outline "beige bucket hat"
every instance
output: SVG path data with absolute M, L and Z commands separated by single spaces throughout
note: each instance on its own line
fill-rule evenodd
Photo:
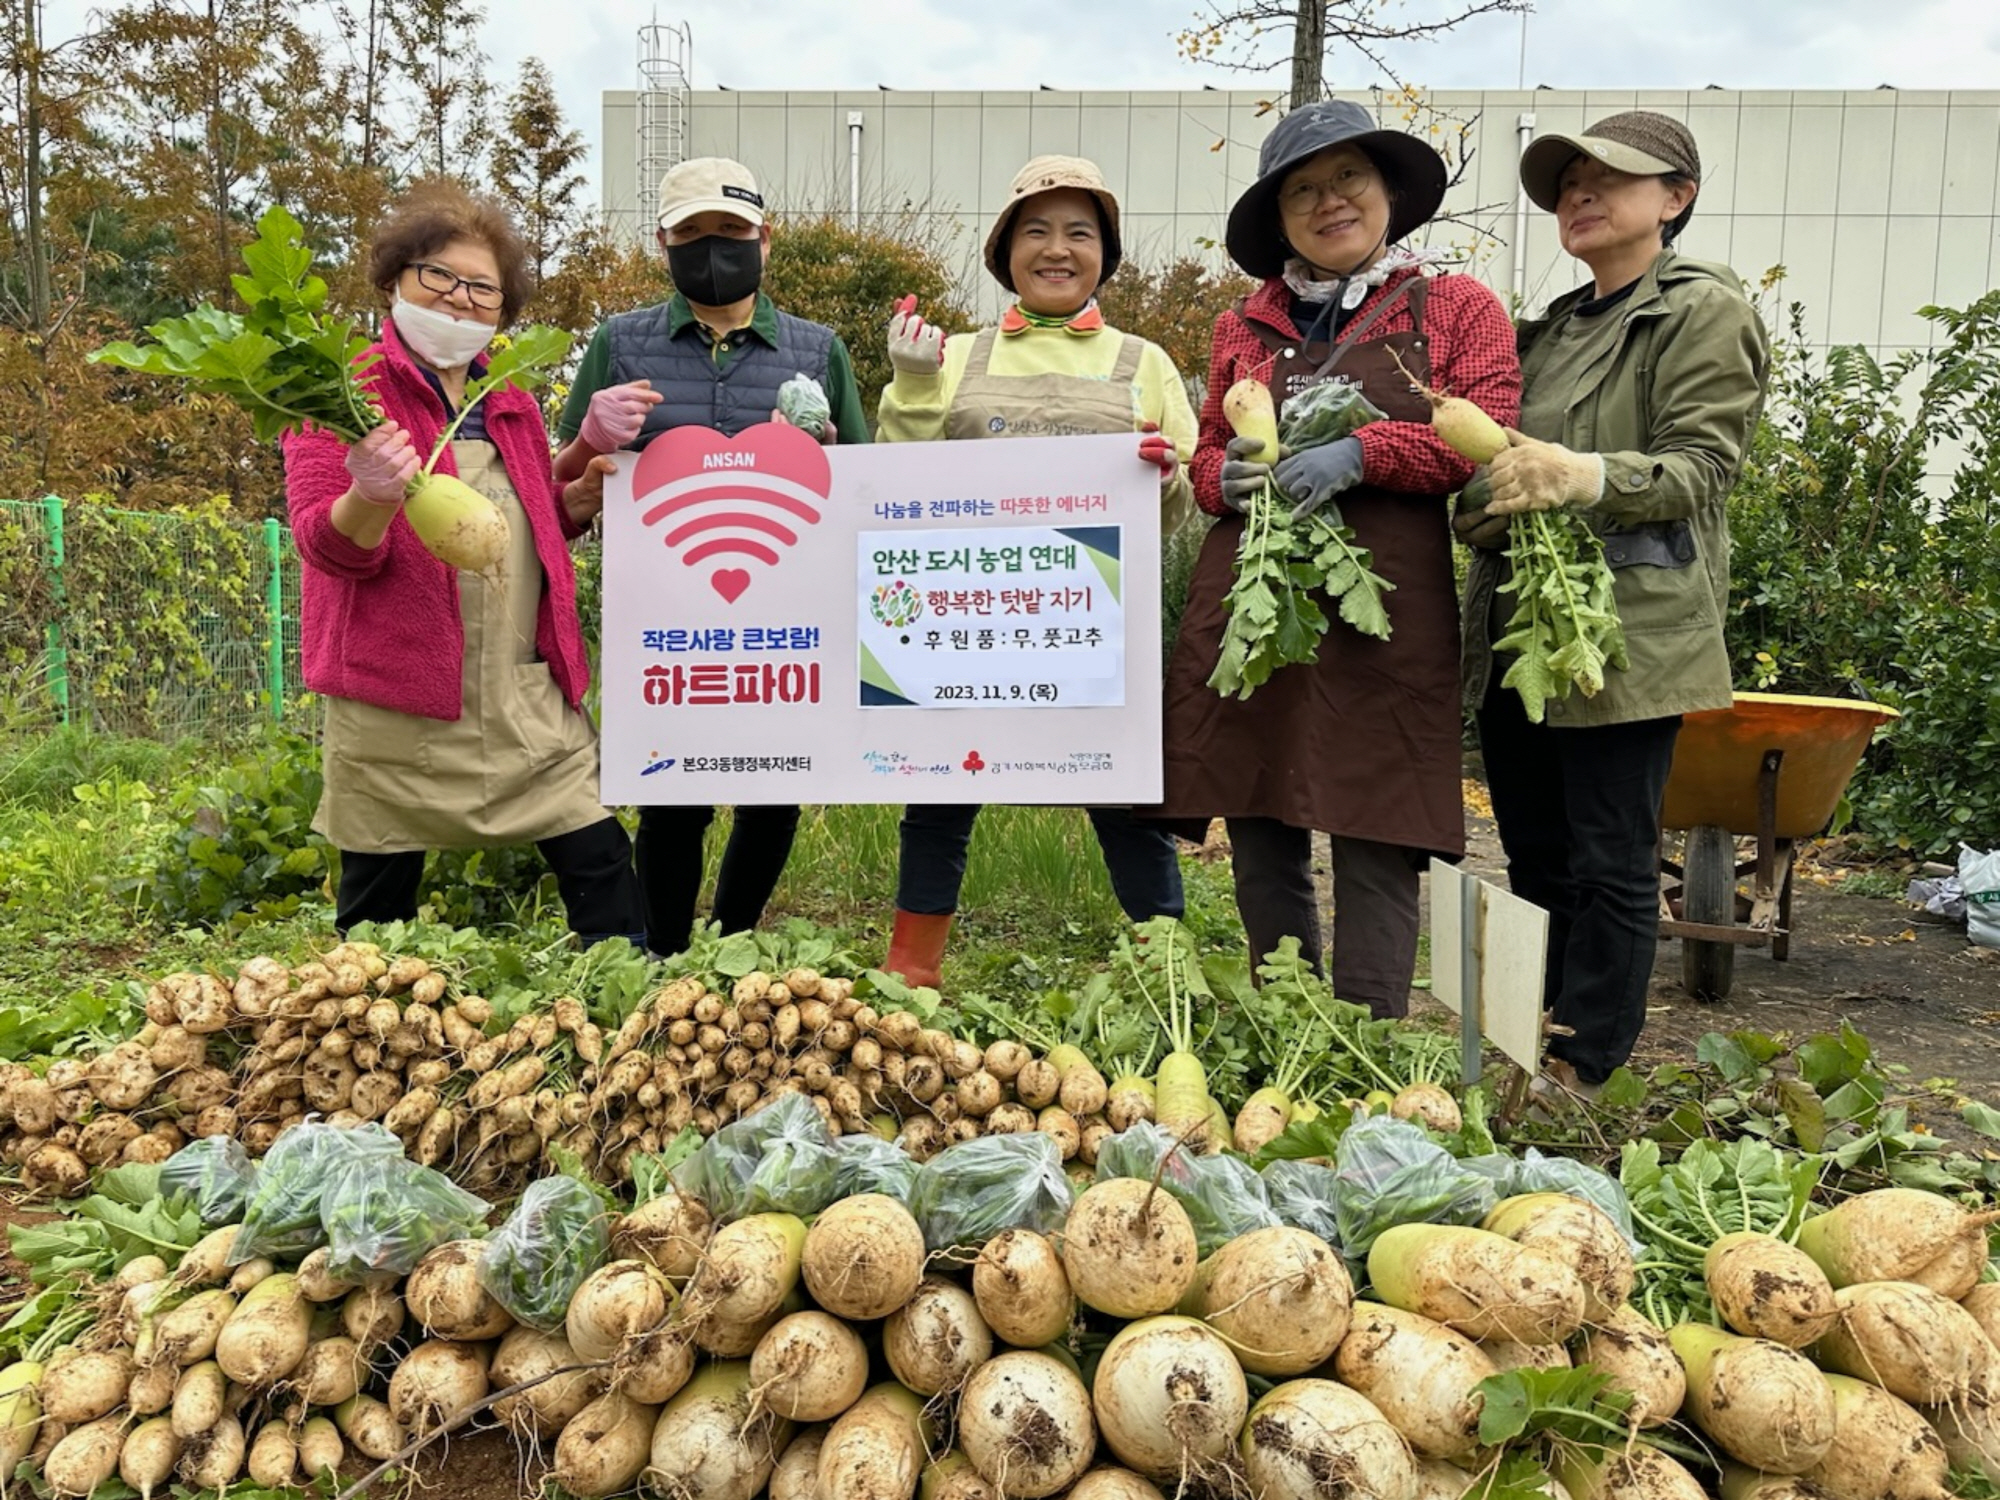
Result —
M 1006 200 L 990 229 L 984 246 L 984 264 L 991 274 L 1008 292 L 1016 291 L 1007 262 L 1006 246 L 1015 214 L 1024 201 L 1040 193 L 1063 188 L 1075 188 L 1091 194 L 1099 204 L 1103 220 L 1104 252 L 1100 282 L 1109 280 L 1122 259 L 1118 206 L 1097 165 L 1085 158 L 1045 154 L 1032 159 L 1015 175 Z

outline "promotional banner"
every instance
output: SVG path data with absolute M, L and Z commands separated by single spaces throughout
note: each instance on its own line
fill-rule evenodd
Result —
M 602 796 L 607 805 L 882 802 L 1146 803 L 1162 795 L 1159 472 L 1138 459 L 1133 435 L 823 447 L 795 427 L 764 423 L 730 439 L 704 428 L 675 428 L 620 463 L 605 487 L 602 640 Z

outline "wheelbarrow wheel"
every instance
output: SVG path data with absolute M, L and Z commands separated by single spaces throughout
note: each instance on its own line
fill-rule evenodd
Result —
M 1689 923 L 1734 927 L 1736 906 L 1736 852 L 1733 834 L 1723 828 L 1707 824 L 1688 831 L 1684 852 L 1683 918 Z M 1727 998 L 1732 985 L 1736 944 L 1686 938 L 1682 940 L 1682 972 L 1684 988 L 1697 999 L 1714 1002 Z

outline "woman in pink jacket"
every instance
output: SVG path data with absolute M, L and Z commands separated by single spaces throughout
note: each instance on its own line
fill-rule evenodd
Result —
M 525 248 L 504 210 L 447 182 L 416 186 L 377 228 L 368 268 L 390 311 L 365 381 L 388 420 L 357 445 L 316 430 L 285 441 L 288 507 L 304 568 L 301 637 L 305 685 L 325 699 L 324 790 L 314 826 L 342 851 L 335 926 L 415 917 L 427 850 L 536 843 L 556 875 L 571 927 L 586 943 L 619 934 L 643 945 L 643 915 L 626 832 L 598 801 L 596 731 L 581 707 L 589 673 L 568 546 L 602 507 L 603 463 L 557 491 L 544 419 L 533 396 L 508 384 L 473 406 L 437 465 L 488 495 L 508 522 L 510 547 L 489 575 L 456 571 L 430 554 L 402 513 L 406 486 L 459 410 L 493 335 L 516 317 L 532 289 Z

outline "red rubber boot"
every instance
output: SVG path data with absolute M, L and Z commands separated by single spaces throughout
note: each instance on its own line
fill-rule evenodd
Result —
M 952 914 L 919 914 L 897 909 L 889 951 L 882 965 L 884 971 L 898 976 L 911 986 L 936 988 L 940 980 L 942 959 L 954 918 Z

